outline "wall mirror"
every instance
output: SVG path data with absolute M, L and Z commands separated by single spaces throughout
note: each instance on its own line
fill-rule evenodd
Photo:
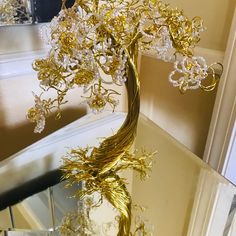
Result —
M 61 0 L 53 0 L 49 1 L 45 0 L 0 0 L 0 26 L 13 25 L 20 25 L 40 23 L 49 22 L 53 17 L 57 15 L 61 8 L 62 4 Z M 75 0 L 69 0 L 65 3 L 66 7 L 71 7 Z

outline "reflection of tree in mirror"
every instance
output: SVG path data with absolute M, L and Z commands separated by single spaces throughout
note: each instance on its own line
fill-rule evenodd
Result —
M 52 17 L 57 16 L 60 11 L 62 7 L 62 0 L 32 0 L 33 8 L 32 7 L 33 13 L 33 21 L 37 23 L 49 22 L 54 18 Z M 73 6 L 75 2 L 75 0 L 67 0 L 64 7 L 69 8 Z
M 27 24 L 38 23 L 49 22 L 58 14 L 62 7 L 62 0 L 50 0 L 52 1 L 44 0 L 0 0 L 0 26 L 10 25 Z M 76 0 L 67 0 L 65 4 L 65 8 L 69 8 L 73 6 Z
M 32 23 L 31 6 L 30 1 L 26 0 L 0 0 L 0 26 L 6 25 L 21 24 L 25 24 Z

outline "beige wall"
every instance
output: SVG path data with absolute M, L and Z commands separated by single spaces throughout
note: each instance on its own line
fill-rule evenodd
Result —
M 208 93 L 200 91 L 188 91 L 185 95 L 181 95 L 168 81 L 168 74 L 172 69 L 172 65 L 160 61 L 146 56 L 142 56 L 140 71 L 141 83 L 141 111 L 148 116 L 164 129 L 177 139 L 188 147 L 192 151 L 202 158 L 204 150 L 210 122 L 215 99 L 216 91 Z M 212 60 L 219 50 L 225 52 L 228 36 L 235 7 L 236 0 L 207 0 L 190 1 L 184 0 L 165 0 L 170 4 L 184 10 L 185 14 L 190 18 L 196 16 L 200 16 L 204 19 L 204 23 L 207 29 L 202 35 L 202 39 L 199 44 L 200 47 L 210 49 L 207 53 L 212 55 L 206 55 Z
M 148 224 L 154 225 L 154 231 L 153 235 L 162 236 L 186 236 L 189 224 L 193 203 L 201 166 L 193 154 L 186 150 L 158 127 L 145 120 L 141 120 L 139 123 L 138 132 L 136 142 L 136 148 L 141 151 L 143 148 L 148 152 L 157 150 L 157 154 L 154 159 L 153 163 L 153 167 L 149 178 L 143 182 L 135 174 L 133 180 L 133 192 L 132 190 L 133 203 L 140 205 L 146 208 L 143 214 L 144 219 L 148 220 Z
M 80 105 L 81 100 L 79 98 L 79 94 L 75 92 L 71 94 L 70 98 L 71 102 L 65 106 L 64 112 L 61 120 L 55 121 L 53 117 L 48 119 L 45 131 L 41 134 L 33 134 L 34 125 L 29 122 L 26 118 L 26 112 L 32 105 L 33 107 L 34 99 L 32 94 L 32 90 L 39 94 L 38 84 L 34 76 L 30 75 L 23 75 L 15 77 L 0 80 L 0 134 L 1 138 L 0 149 L 0 160 L 5 158 L 31 144 L 57 129 L 74 120 L 78 118 L 86 113 L 86 108 Z
M 140 72 L 141 82 L 141 111 L 150 118 L 162 128 L 168 132 L 174 137 L 187 146 L 192 151 L 199 156 L 202 157 L 208 132 L 210 122 L 215 98 L 216 91 L 207 93 L 200 90 L 188 91 L 185 95 L 180 94 L 179 90 L 171 85 L 168 80 L 168 75 L 173 68 L 173 64 L 165 63 L 156 59 L 145 56 L 142 57 Z
M 0 80 L 0 135 L 1 139 L 0 148 L 0 160 L 4 159 L 9 156 L 38 140 L 62 126 L 75 119 L 85 112 L 84 109 L 77 111 L 70 106 L 68 107 L 69 113 L 68 111 L 61 121 L 54 122 L 53 118 L 49 119 L 48 126 L 43 134 L 33 134 L 33 125 L 26 120 L 26 112 L 29 107 L 33 105 L 33 97 L 31 91 L 35 91 L 38 90 L 38 84 L 34 76 L 26 75 L 16 77 L 10 78 Z M 14 53 L 38 50 L 45 48 L 45 46 L 40 37 L 40 29 L 41 25 L 36 26 L 20 26 L 0 27 L 0 54 L 4 61 L 4 55 Z
M 47 121 L 46 128 L 41 134 L 33 134 L 34 125 L 30 123 L 26 118 L 26 111 L 33 105 L 34 99 L 32 93 L 33 90 L 36 94 L 41 94 L 35 74 L 28 74 L 26 75 L 13 76 L 12 78 L 0 79 L 0 135 L 1 139 L 0 146 L 0 160 L 4 159 L 56 130 L 77 119 L 89 112 L 84 104 L 82 104 L 81 94 L 82 94 L 81 90 L 73 90 L 68 97 L 69 103 L 64 106 L 62 117 L 60 120 L 55 121 L 54 116 L 49 117 Z M 40 32 L 43 25 L 36 25 L 33 26 L 0 27 L 0 56 L 4 61 L 4 55 L 11 54 L 41 50 L 47 48 L 40 36 Z M 121 98 L 117 110 L 120 111 L 125 107 L 125 100 Z M 125 93 L 123 88 L 117 88 L 119 92 L 123 94 Z M 1 70 L 0 72 L 0 78 L 1 76 Z
M 70 92 L 67 98 L 69 102 L 63 106 L 62 118 L 59 120 L 55 120 L 53 115 L 47 119 L 46 128 L 41 134 L 37 134 L 33 133 L 34 125 L 27 120 L 26 117 L 27 110 L 34 104 L 34 99 L 32 93 L 33 90 L 36 94 L 40 94 L 38 83 L 34 75 L 23 75 L 15 77 L 0 80 L 0 134 L 1 138 L 0 147 L 0 160 L 4 159 L 9 156 L 24 148 L 52 132 L 79 118 L 89 112 L 85 104 L 81 104 L 83 100 L 81 98 L 82 92 L 80 89 L 76 89 Z M 121 99 L 117 111 L 122 110 L 124 106 L 124 99 Z M 123 88 L 118 88 L 119 92 L 124 94 Z

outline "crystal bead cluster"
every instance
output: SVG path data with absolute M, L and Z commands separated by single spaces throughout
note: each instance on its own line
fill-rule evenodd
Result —
M 57 99 L 48 101 L 48 112 L 44 112 L 43 115 L 48 115 L 52 109 L 58 108 L 65 103 L 65 96 L 68 90 L 78 87 L 83 87 L 85 91 L 90 93 L 89 97 L 84 97 L 90 107 L 95 113 L 103 110 L 108 103 L 114 110 L 118 102 L 117 97 L 118 93 L 105 87 L 107 82 L 122 86 L 127 81 L 127 64 L 129 56 L 127 52 L 134 44 L 139 50 L 156 52 L 157 57 L 165 61 L 169 61 L 178 60 L 174 65 L 174 70 L 170 75 L 169 80 L 173 85 L 178 87 L 182 92 L 188 89 L 196 89 L 201 87 L 201 81 L 207 78 L 208 74 L 208 68 L 204 60 L 205 59 L 193 57 L 193 49 L 200 38 L 200 34 L 204 29 L 201 18 L 196 17 L 191 20 L 184 16 L 183 12 L 159 1 L 150 0 L 134 1 L 136 0 L 114 1 L 82 1 L 77 1 L 71 9 L 62 9 L 58 16 L 53 19 L 47 30 L 47 36 L 45 40 L 50 44 L 51 48 L 47 58 L 41 59 L 35 61 L 33 67 L 38 73 L 38 78 L 44 90 L 55 89 L 58 95 Z M 30 120 L 37 123 L 37 118 L 42 129 L 42 116 L 34 116 L 33 112 L 36 108 L 29 110 L 29 116 Z M 104 81 L 101 74 L 101 71 L 112 78 L 110 82 Z M 178 72 L 180 76 L 179 80 L 174 78 Z M 40 132 L 43 130 L 37 127 L 35 131 Z M 178 68 L 181 64 L 182 69 Z
M 204 58 L 200 57 L 194 57 L 190 58 L 188 57 L 184 57 L 181 61 L 177 61 L 173 64 L 175 69 L 169 76 L 169 81 L 174 85 L 172 86 L 178 87 L 182 90 L 180 91 L 185 91 L 188 89 L 196 89 L 200 87 L 201 85 L 201 81 L 207 77 L 208 75 L 208 67 Z M 178 78 L 173 78 L 177 75 L 178 73 Z

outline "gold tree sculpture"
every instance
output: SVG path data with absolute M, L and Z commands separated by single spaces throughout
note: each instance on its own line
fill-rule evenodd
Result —
M 131 215 L 132 201 L 124 180 L 119 175 L 120 171 L 126 169 L 132 169 L 140 173 L 141 178 L 144 178 L 151 167 L 151 158 L 153 154 L 145 153 L 138 157 L 131 149 L 135 139 L 140 105 L 140 88 L 137 67 L 138 51 L 154 51 L 158 59 L 174 62 L 174 68 L 169 77 L 169 81 L 183 93 L 187 90 L 200 88 L 206 91 L 213 90 L 219 78 L 215 72 L 215 67 L 218 63 L 207 66 L 204 58 L 193 56 L 193 49 L 200 39 L 200 34 L 204 29 L 202 19 L 197 16 L 191 20 L 186 17 L 183 12 L 160 1 L 150 0 L 76 0 L 74 5 L 70 9 L 65 9 L 65 1 L 59 15 L 53 19 L 49 26 L 48 40 L 51 48 L 46 58 L 36 60 L 33 64 L 34 70 L 38 72 L 38 79 L 43 90 L 41 95 L 35 95 L 35 106 L 29 109 L 28 114 L 29 120 L 36 123 L 35 132 L 41 132 L 44 128 L 46 117 L 56 110 L 58 119 L 61 115 L 61 107 L 66 101 L 65 96 L 69 90 L 82 87 L 87 95 L 82 95 L 88 105 L 95 113 L 100 112 L 109 104 L 114 110 L 118 102 L 117 98 L 119 94 L 116 90 L 108 88 L 107 84 L 113 84 L 119 86 L 126 85 L 128 97 L 128 111 L 126 119 L 117 133 L 101 142 L 98 147 L 72 149 L 64 159 L 63 171 L 65 179 L 69 180 L 69 185 L 77 184 L 83 181 L 83 188 L 74 194 L 79 198 L 85 198 L 99 192 L 101 199 L 105 198 L 118 212 L 118 236 L 139 235 L 148 235 L 143 224 L 138 225 L 134 234 L 131 233 Z M 89 235 L 84 232 L 92 227 L 89 218 L 89 213 L 75 217 L 71 215 L 66 218 L 62 233 L 69 236 L 71 232 L 83 235 Z M 45 99 L 43 94 L 49 90 L 55 90 L 57 95 L 54 99 Z M 84 227 L 76 230 L 73 221 L 83 222 Z M 87 209 L 92 205 L 91 200 L 86 199 Z M 104 80 L 102 74 L 109 75 L 110 81 Z
M 31 17 L 29 12 L 27 12 L 27 8 L 25 4 L 20 0 L 0 0 L 0 26 L 17 24 L 24 23 L 31 23 Z

